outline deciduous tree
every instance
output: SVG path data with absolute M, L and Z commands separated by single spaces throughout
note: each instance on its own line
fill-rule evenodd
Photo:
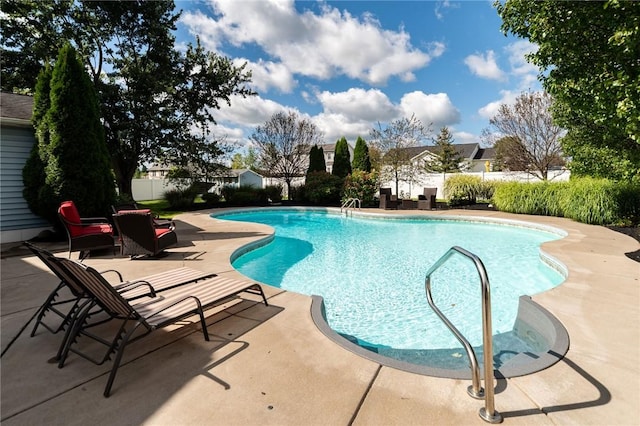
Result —
M 179 13 L 174 13 L 174 1 L 129 1 L 123 2 L 101 1 L 86 2 L 66 1 L 47 2 L 12 0 L 3 3 L 2 90 L 33 89 L 38 69 L 53 58 L 64 40 L 70 40 L 80 53 L 86 67 L 91 72 L 93 83 L 100 96 L 102 119 L 113 168 L 121 194 L 131 195 L 131 179 L 140 165 L 145 162 L 170 163 L 204 175 L 214 173 L 220 166 L 219 156 L 227 151 L 224 142 L 213 137 L 210 126 L 216 122 L 213 113 L 223 102 L 230 105 L 233 96 L 248 96 L 256 94 L 247 87 L 252 75 L 242 66 L 236 66 L 228 59 L 204 50 L 198 41 L 182 50 L 176 47 L 173 32 Z
M 400 181 L 412 181 L 416 174 L 417 165 L 412 164 L 410 161 L 413 153 L 409 148 L 415 147 L 424 144 L 425 139 L 429 136 L 430 130 L 430 125 L 425 127 L 419 119 L 413 115 L 409 118 L 403 118 L 395 120 L 384 127 L 379 123 L 371 131 L 372 142 L 381 153 L 380 178 L 383 181 L 394 180 L 397 194 Z
M 260 167 L 268 176 L 282 179 L 287 187 L 287 194 L 291 195 L 291 183 L 294 178 L 304 176 L 308 165 L 308 156 L 311 146 L 322 143 L 322 132 L 309 119 L 300 117 L 294 112 L 280 112 L 275 114 L 266 122 L 262 125 L 257 127 L 250 139 L 255 143 Z
M 490 119 L 490 128 L 483 131 L 484 137 L 490 142 L 495 143 L 497 135 L 510 138 L 508 143 L 502 143 L 500 147 L 503 156 L 509 158 L 512 165 L 523 170 L 542 180 L 547 180 L 549 168 L 561 164 L 562 154 L 560 140 L 565 133 L 564 129 L 554 123 L 550 109 L 553 101 L 550 95 L 544 92 L 525 92 L 518 96 L 514 105 L 502 104 L 494 117 Z
M 566 155 L 572 158 L 570 166 L 573 173 L 624 179 L 640 179 L 640 61 L 640 2 L 614 0 L 591 2 L 561 2 L 546 0 L 533 2 L 526 0 L 508 0 L 494 3 L 503 21 L 502 30 L 530 40 L 538 46 L 538 50 L 528 55 L 528 60 L 540 68 L 540 78 L 547 92 L 554 96 L 553 118 L 569 132 L 562 143 Z

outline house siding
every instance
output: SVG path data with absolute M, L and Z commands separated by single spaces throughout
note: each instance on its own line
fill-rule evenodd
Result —
M 1 183 L 0 202 L 0 236 L 3 243 L 18 241 L 31 238 L 44 229 L 50 229 L 48 222 L 32 213 L 22 195 L 23 187 L 22 170 L 35 141 L 34 133 L 32 127 L 11 127 L 3 125 L 0 131 L 0 179 Z

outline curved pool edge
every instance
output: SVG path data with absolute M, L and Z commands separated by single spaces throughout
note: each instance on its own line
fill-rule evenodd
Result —
M 530 296 L 522 295 L 520 299 L 514 330 L 520 327 L 525 334 L 527 329 L 546 339 L 549 350 L 533 354 L 521 353 L 508 360 L 496 370 L 496 378 L 508 378 L 528 375 L 545 369 L 559 362 L 569 350 L 569 336 L 565 327 L 554 315 L 537 303 Z M 415 364 L 388 357 L 371 351 L 350 341 L 333 330 L 326 321 L 323 298 L 312 294 L 311 315 L 315 325 L 325 336 L 337 344 L 362 357 L 386 366 L 413 373 L 427 376 L 458 379 L 471 379 L 470 370 L 446 369 Z M 466 215 L 452 215 L 408 214 L 398 215 L 354 210 L 349 212 L 351 216 L 373 219 L 402 220 L 423 220 L 460 221 L 520 227 L 551 233 L 563 238 L 568 236 L 568 232 L 555 226 L 531 222 L 523 220 Z M 268 211 L 294 211 L 298 212 L 313 211 L 340 215 L 344 213 L 339 208 L 315 207 L 278 207 L 265 208 L 244 208 L 232 209 L 216 214 L 211 213 L 210 217 L 224 220 L 224 215 Z M 230 256 L 231 263 L 240 256 L 270 243 L 276 237 L 274 233 L 265 237 L 239 247 Z M 569 273 L 567 266 L 558 259 L 540 248 L 541 261 L 559 273 L 566 281 Z M 536 322 L 541 322 L 545 325 L 541 327 Z
M 495 378 L 512 378 L 536 373 L 550 367 L 563 359 L 569 349 L 570 343 L 568 332 L 562 323 L 546 309 L 532 300 L 530 296 L 521 296 L 518 312 L 514 327 L 517 334 L 524 336 L 539 336 L 544 342 L 533 342 L 550 347 L 543 352 L 533 353 L 520 353 L 495 370 Z M 415 364 L 384 356 L 369 350 L 352 342 L 332 329 L 327 323 L 323 298 L 317 295 L 312 295 L 311 312 L 312 319 L 319 331 L 336 344 L 362 357 L 382 365 L 417 374 L 434 377 L 457 379 L 471 379 L 470 369 L 447 369 Z

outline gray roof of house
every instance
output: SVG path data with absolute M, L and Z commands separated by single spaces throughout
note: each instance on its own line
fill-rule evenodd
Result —
M 479 148 L 479 144 L 475 143 L 467 143 L 465 144 L 453 144 L 456 150 L 463 158 L 468 159 L 472 158 L 472 154 L 474 159 L 478 159 L 478 153 L 483 148 Z M 409 157 L 413 158 L 427 151 L 434 153 L 437 149 L 437 147 L 433 145 L 402 148 L 409 153 Z M 479 151 L 474 154 L 474 150 L 475 152 L 477 148 Z
M 33 107 L 33 96 L 22 95 L 4 92 L 0 92 L 0 116 L 3 118 L 7 118 L 30 121 L 32 117 Z

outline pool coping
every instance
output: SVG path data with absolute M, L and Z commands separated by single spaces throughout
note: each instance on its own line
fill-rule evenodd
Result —
M 566 328 L 557 318 L 528 295 L 520 295 L 519 306 L 513 330 L 519 336 L 530 335 L 532 331 L 535 336 L 542 337 L 545 350 L 534 353 L 519 353 L 494 370 L 496 378 L 511 378 L 535 373 L 550 367 L 563 359 L 569 349 L 570 339 Z M 378 354 L 359 345 L 342 336 L 327 324 L 323 297 L 318 295 L 311 295 L 311 316 L 316 327 L 330 340 L 353 353 L 382 365 L 417 374 L 435 377 L 457 379 L 471 379 L 471 369 L 449 369 L 415 364 Z M 351 216 L 370 219 L 393 220 L 457 221 L 519 227 L 551 233 L 564 238 L 569 234 L 564 230 L 553 226 L 512 219 L 473 216 L 451 215 L 428 216 L 422 215 L 399 215 L 354 211 L 350 210 Z M 230 255 L 230 264 L 240 256 L 270 243 L 275 237 L 275 233 L 241 246 Z M 565 281 L 568 276 L 568 268 L 560 261 L 539 247 L 540 260 L 562 275 Z M 275 207 L 268 211 L 293 211 L 297 212 L 314 211 L 342 215 L 342 210 L 335 208 L 313 207 L 301 207 Z M 224 216 L 239 213 L 264 212 L 264 208 L 243 208 L 226 210 L 219 213 L 212 213 L 211 217 L 224 220 Z

